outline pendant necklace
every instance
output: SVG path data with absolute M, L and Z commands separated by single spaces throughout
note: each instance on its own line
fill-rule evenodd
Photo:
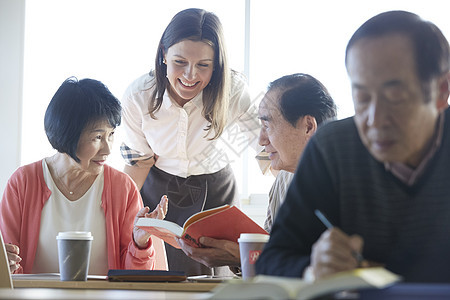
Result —
M 88 176 L 83 179 L 77 187 L 76 186 L 74 191 L 71 191 L 63 181 L 61 176 L 59 174 L 56 166 L 55 159 L 56 158 L 53 158 L 53 162 L 55 174 L 58 180 L 65 190 L 71 195 L 73 195 L 77 188 L 78 187 L 82 185 Z

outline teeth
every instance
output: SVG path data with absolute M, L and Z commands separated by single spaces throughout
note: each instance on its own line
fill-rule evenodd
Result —
M 180 79 L 180 82 L 184 85 L 190 87 L 194 86 L 196 83 L 194 83 L 190 84 L 185 82 Z

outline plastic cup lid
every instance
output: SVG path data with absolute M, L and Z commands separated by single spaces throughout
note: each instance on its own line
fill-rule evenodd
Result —
M 238 242 L 268 242 L 268 241 L 270 237 L 268 234 L 264 234 L 246 233 L 241 233 Z
M 57 237 L 56 238 L 56 239 L 73 240 L 93 240 L 93 236 L 92 236 L 91 232 L 71 231 L 67 231 L 69 232 L 59 232 Z

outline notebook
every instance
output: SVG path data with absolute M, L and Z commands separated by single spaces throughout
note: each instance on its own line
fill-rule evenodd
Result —
M 5 247 L 3 239 L 1 232 L 0 233 L 0 284 L 0 288 L 13 288 L 11 276 L 9 268 L 9 261 L 8 261 Z

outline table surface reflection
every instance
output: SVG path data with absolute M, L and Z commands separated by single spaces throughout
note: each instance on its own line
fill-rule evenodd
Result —
M 219 283 L 193 282 L 188 281 L 180 282 L 112 282 L 105 280 L 92 279 L 85 281 L 62 281 L 43 276 L 29 277 L 25 277 L 13 276 L 13 281 L 14 289 L 0 289 L 0 299 L 27 299 L 31 300 L 38 299 L 148 299 L 208 299 L 212 294 L 211 292 Z
M 90 300 L 105 299 L 111 300 L 120 299 L 147 299 L 183 299 L 187 300 L 194 299 L 208 299 L 212 294 L 208 292 L 191 292 L 169 291 L 119 290 L 99 289 L 95 290 L 89 289 L 78 289 L 56 288 L 16 288 L 14 289 L 0 289 L 0 299 L 23 299 L 32 300 L 43 299 L 54 300 L 58 299 L 65 300 L 86 299 Z

